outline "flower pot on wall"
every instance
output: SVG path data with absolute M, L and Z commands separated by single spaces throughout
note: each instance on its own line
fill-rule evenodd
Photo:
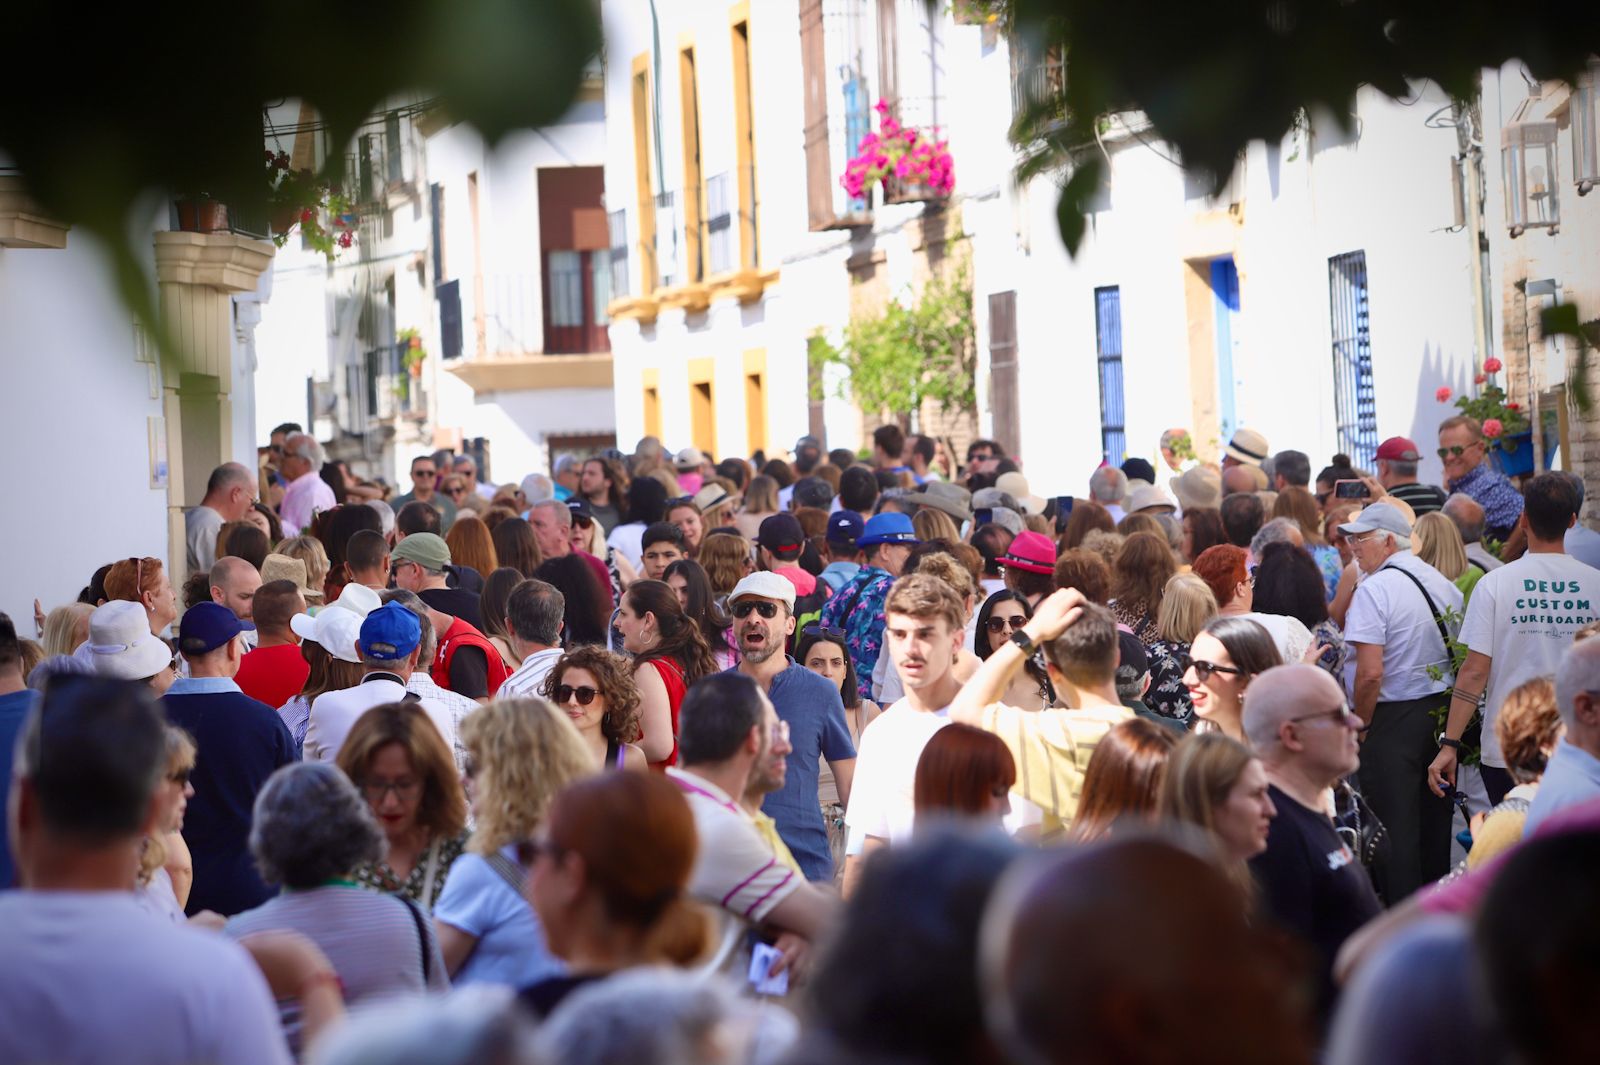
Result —
M 1495 468 L 1509 478 L 1534 472 L 1534 457 L 1531 428 L 1517 433 L 1505 435 L 1497 439 L 1489 450 L 1489 459 Z M 1553 429 L 1545 432 L 1544 469 L 1549 471 L 1559 440 Z
M 224 232 L 229 229 L 228 209 L 225 204 L 205 198 L 197 199 L 181 199 L 177 201 L 178 224 L 181 231 L 207 233 Z
M 946 199 L 946 194 L 935 189 L 932 185 L 925 182 L 897 178 L 892 176 L 884 179 L 884 201 L 887 205 L 920 202 L 940 201 Z

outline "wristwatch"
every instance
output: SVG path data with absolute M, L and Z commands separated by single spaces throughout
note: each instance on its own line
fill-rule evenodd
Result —
M 1463 745 L 1460 740 L 1442 736 L 1438 741 L 1440 748 L 1449 748 L 1454 750 L 1459 753 L 1463 750 Z
M 1024 630 L 1018 630 L 1011 635 L 1010 641 L 1020 648 L 1025 655 L 1031 656 L 1036 651 L 1036 645 L 1032 639 Z

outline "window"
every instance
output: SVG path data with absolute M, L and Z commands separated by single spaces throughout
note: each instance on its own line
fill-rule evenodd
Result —
M 400 118 L 398 112 L 391 112 L 385 115 L 384 137 L 386 168 L 386 180 L 391 184 L 398 184 L 404 181 L 402 143 Z
M 737 186 L 739 209 L 739 265 L 745 269 L 754 269 L 758 262 L 758 247 L 756 217 L 755 153 L 753 135 L 750 47 L 748 3 L 735 7 L 735 20 L 731 28 Z
M 758 349 L 744 352 L 743 361 L 748 455 L 767 448 L 767 436 L 766 355 L 764 350 Z
M 733 206 L 731 202 L 732 183 L 728 173 L 714 175 L 707 181 L 707 220 L 706 227 L 709 240 L 709 270 L 711 274 L 723 273 L 734 269 L 734 235 L 732 222 Z
M 436 287 L 443 282 L 446 276 L 445 237 L 444 219 L 445 201 L 444 188 L 442 184 L 434 183 L 430 185 L 430 204 L 433 278 L 433 282 Z
M 656 203 L 651 175 L 650 156 L 651 103 L 649 53 L 641 52 L 632 59 L 632 113 L 634 132 L 636 193 L 638 209 L 638 226 L 637 239 L 640 252 L 640 295 L 649 295 L 657 288 L 656 237 Z
M 801 0 L 800 17 L 804 115 L 803 139 L 804 143 L 809 226 L 813 231 L 864 224 L 869 218 L 869 204 L 864 200 L 850 200 L 840 185 L 839 176 L 869 127 L 870 95 L 864 74 L 863 39 L 865 16 L 865 0 Z
M 686 366 L 689 387 L 690 443 L 705 454 L 716 454 L 716 408 L 714 396 L 714 381 L 715 365 L 712 357 L 699 357 L 689 359 Z
M 610 251 L 609 257 L 611 274 L 609 284 L 610 299 L 622 298 L 629 294 L 628 273 L 628 246 L 626 210 L 618 210 L 609 213 L 607 218 L 609 235 Z
M 1118 466 L 1123 462 L 1126 445 L 1120 298 L 1120 288 L 1116 286 L 1096 288 L 1096 327 L 1103 457 L 1110 465 Z
M 1350 455 L 1358 467 L 1373 468 L 1378 443 L 1377 435 L 1366 263 L 1364 251 L 1356 251 L 1329 258 L 1330 308 L 1336 424 L 1340 451 Z
M 587 353 L 609 351 L 606 308 L 610 301 L 612 226 L 603 206 L 604 171 L 598 167 L 550 167 L 537 170 L 540 246 L 542 254 L 545 353 Z

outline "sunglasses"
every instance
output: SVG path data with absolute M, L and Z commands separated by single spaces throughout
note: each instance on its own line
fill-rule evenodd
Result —
M 414 478 L 432 478 L 437 476 L 437 471 L 432 469 L 419 469 L 411 471 Z
M 597 688 L 586 686 L 575 686 L 564 684 L 560 684 L 554 688 L 552 693 L 557 704 L 564 704 L 576 698 L 577 704 L 581 706 L 589 706 L 600 692 Z
M 1020 615 L 1008 617 L 991 617 L 986 620 L 985 627 L 989 633 L 997 634 L 1008 628 L 1013 632 L 1020 631 L 1025 625 L 1028 619 Z
M 812 624 L 804 627 L 801 635 L 829 638 L 843 642 L 847 639 L 845 632 L 841 629 L 824 627 L 819 624 Z
M 1190 658 L 1186 655 L 1181 655 L 1178 660 L 1180 665 L 1185 673 L 1192 669 L 1199 682 L 1203 683 L 1209 680 L 1214 673 L 1221 673 L 1238 676 L 1243 675 L 1244 671 L 1235 667 L 1219 665 L 1208 661 Z
M 678 507 L 693 504 L 694 496 L 685 495 L 668 499 L 665 504 L 668 510 Z
M 1457 445 L 1446 447 L 1441 447 L 1437 449 L 1438 456 L 1442 459 L 1446 459 L 1452 457 L 1459 457 L 1465 452 L 1471 448 L 1477 446 L 1477 442 L 1465 446 Z
M 753 612 L 758 612 L 763 619 L 772 619 L 777 615 L 778 605 L 771 602 L 753 602 L 746 600 L 735 604 L 731 609 L 732 614 L 735 618 L 742 619 L 746 618 Z
M 1321 719 L 1329 719 L 1347 727 L 1360 731 L 1366 728 L 1365 722 L 1346 705 L 1330 710 L 1296 717 L 1288 719 L 1291 723 L 1307 722 Z

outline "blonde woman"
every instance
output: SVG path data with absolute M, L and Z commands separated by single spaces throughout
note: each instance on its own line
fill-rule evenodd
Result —
M 43 649 L 46 657 L 73 654 L 79 646 L 88 640 L 89 630 L 89 619 L 94 610 L 92 605 L 76 602 L 53 608 L 45 618 L 42 637 Z
M 1418 518 L 1413 528 L 1412 545 L 1416 555 L 1454 583 L 1463 595 L 1464 603 L 1470 599 L 1472 589 L 1485 574 L 1484 570 L 1469 561 L 1459 530 L 1454 521 L 1441 512 L 1433 512 Z
M 1168 756 L 1158 807 L 1162 819 L 1197 826 L 1210 836 L 1227 871 L 1248 897 L 1254 896 L 1247 861 L 1266 850 L 1268 830 L 1276 812 L 1264 766 L 1248 747 L 1216 731 L 1186 736 Z
M 1194 573 L 1178 573 L 1166 582 L 1157 618 L 1157 640 L 1146 646 L 1152 679 L 1144 700 L 1149 708 L 1162 716 L 1189 723 L 1193 711 L 1187 687 L 1183 683 L 1184 663 L 1192 640 L 1218 612 L 1216 598 L 1206 581 Z
M 156 832 L 145 838 L 138 871 L 135 898 L 145 909 L 178 925 L 185 922 L 184 909 L 192 887 L 193 871 L 190 853 L 181 833 L 188 799 L 195 793 L 188 779 L 195 763 L 196 747 L 192 737 L 183 729 L 168 725 L 166 729 L 167 766 L 161 786 L 165 812 Z
M 314 607 L 322 604 L 327 580 L 330 569 L 330 561 L 322 542 L 314 536 L 301 535 L 285 540 L 279 544 L 275 553 L 303 561 L 306 569 L 306 579 L 303 593 L 308 605 Z
M 938 539 L 953 543 L 959 542 L 961 538 L 956 524 L 948 514 L 924 505 L 918 509 L 912 520 L 914 529 L 920 541 L 925 542 Z
M 697 561 L 705 570 L 715 599 L 720 605 L 733 588 L 753 567 L 750 541 L 744 537 L 726 533 L 709 533 L 703 539 Z
M 560 972 L 561 964 L 549 951 L 537 918 L 524 897 L 528 845 L 542 825 L 553 796 L 569 783 L 596 772 L 594 758 L 573 723 L 545 699 L 525 698 L 489 702 L 462 720 L 461 736 L 468 754 L 467 778 L 475 828 L 464 853 L 454 862 L 434 910 L 440 948 L 454 984 L 486 983 L 523 987 Z
M 778 482 L 772 477 L 762 473 L 752 478 L 744 493 L 740 511 L 735 517 L 735 524 L 747 539 L 754 540 L 758 535 L 761 522 L 766 518 L 778 512 Z

